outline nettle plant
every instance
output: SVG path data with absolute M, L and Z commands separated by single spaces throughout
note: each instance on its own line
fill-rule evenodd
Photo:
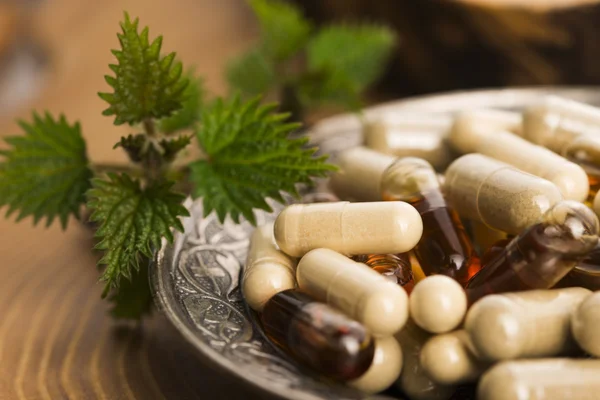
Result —
M 33 113 L 31 121 L 18 121 L 25 135 L 6 137 L 7 149 L 0 151 L 0 207 L 7 206 L 7 215 L 16 214 L 18 221 L 31 216 L 35 225 L 44 219 L 47 226 L 58 220 L 64 230 L 71 218 L 79 219 L 82 209 L 89 209 L 98 241 L 95 248 L 103 252 L 99 264 L 103 270 L 100 279 L 105 285 L 103 296 L 113 303 L 111 314 L 118 318 L 139 318 L 151 310 L 152 300 L 148 280 L 148 264 L 162 239 L 173 241 L 173 230 L 183 231 L 180 218 L 190 214 L 182 204 L 187 195 L 202 199 L 205 216 L 214 211 L 222 222 L 228 215 L 236 224 L 242 217 L 255 225 L 254 209 L 271 211 L 267 197 L 283 203 L 282 192 L 297 196 L 297 184 L 311 185 L 313 178 L 322 177 L 336 168 L 326 162 L 326 156 L 315 156 L 316 148 L 308 146 L 306 137 L 289 137 L 301 124 L 287 122 L 289 114 L 278 112 L 277 104 L 262 104 L 259 96 L 243 101 L 240 96 L 207 100 L 200 79 L 184 70 L 175 53 L 161 55 L 162 35 L 150 41 L 148 27 L 140 31 L 138 19 L 132 20 L 126 12 L 119 33 L 120 50 L 112 50 L 117 62 L 108 66 L 113 73 L 104 77 L 111 90 L 98 95 L 109 104 L 102 114 L 114 117 L 114 125 L 128 124 L 133 131 L 113 146 L 124 150 L 131 161 L 130 165 L 108 166 L 91 163 L 86 154 L 86 145 L 79 122 L 70 123 L 65 116 Z M 181 153 L 193 143 L 200 146 L 199 157 L 187 163 L 181 162 Z M 286 46 L 288 38 L 273 30 L 262 37 L 274 46 Z M 189 193 L 179 193 L 174 187 L 186 188 Z M 280 3 L 273 3 L 276 10 Z

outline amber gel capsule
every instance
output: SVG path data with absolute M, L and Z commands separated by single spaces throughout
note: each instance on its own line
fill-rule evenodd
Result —
M 485 264 L 481 271 L 471 279 L 466 288 L 468 300 L 472 304 L 486 294 L 550 288 L 554 286 L 594 249 L 598 242 L 598 219 L 592 211 L 581 203 L 570 201 L 564 201 L 558 203 L 547 212 L 540 222 L 525 230 L 511 241 L 502 252 L 499 252 Z
M 334 251 L 327 249 L 317 249 L 309 252 L 299 261 L 297 269 L 297 280 L 299 288 L 320 301 L 324 301 L 365 325 L 375 335 L 385 336 L 393 334 L 402 328 L 408 317 L 408 297 L 404 289 L 363 264 L 354 261 Z
M 352 256 L 352 259 L 357 262 L 365 264 L 391 281 L 403 287 L 408 294 L 413 290 L 414 284 L 413 271 L 412 271 L 410 259 L 408 253 L 402 253 L 400 254 L 373 254 Z
M 579 305 L 579 306 L 572 315 L 571 320 L 571 327 L 573 335 L 580 347 L 588 353 L 596 357 L 600 357 L 600 292 L 595 292 Z
M 446 170 L 443 191 L 449 203 L 461 216 L 480 221 L 492 228 L 512 234 L 518 234 L 523 230 L 536 223 L 548 209 L 563 198 L 556 186 L 549 181 L 521 171 L 507 164 L 479 154 L 469 154 L 456 159 Z
M 468 333 L 478 358 L 490 361 L 521 358 L 546 357 L 573 354 L 576 349 L 570 330 L 571 315 L 579 304 L 592 293 L 588 290 L 583 288 L 565 288 L 567 289 L 537 290 L 486 296 L 476 303 L 467 314 L 464 326 Z
M 485 373 L 479 383 L 477 393 L 477 399 L 484 400 L 595 400 L 600 398 L 600 360 L 580 359 L 581 360 L 556 358 L 554 359 L 509 361 L 498 364 Z
M 600 245 L 597 245 L 585 258 L 576 265 L 574 269 L 569 272 L 556 286 L 561 288 L 568 287 L 583 287 L 593 291 L 600 290 Z
M 427 161 L 418 158 L 408 157 L 395 161 L 383 174 L 381 185 L 383 199 L 387 201 L 404 201 L 414 206 L 420 214 L 423 220 L 423 235 L 413 250 L 425 275 L 440 274 L 450 276 L 464 285 L 480 268 L 479 260 L 460 220 L 455 211 L 449 208 L 442 194 L 435 171 Z
M 316 248 L 328 248 L 344 254 L 393 254 L 406 252 L 413 248 L 420 239 L 423 227 L 420 215 L 411 205 L 401 202 L 383 202 L 361 203 L 336 202 L 302 205 L 292 205 L 285 208 L 276 219 L 274 230 L 275 239 L 280 249 L 290 256 L 299 257 Z
M 264 307 L 261 319 L 266 334 L 279 345 L 296 359 L 317 372 L 333 379 L 345 381 L 355 379 L 364 374 L 371 365 L 375 351 L 375 345 L 374 341 L 364 326 L 325 304 L 318 302 L 305 293 L 293 289 L 278 293 L 270 299 Z

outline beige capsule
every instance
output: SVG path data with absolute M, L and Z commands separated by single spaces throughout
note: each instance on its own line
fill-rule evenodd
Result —
M 409 251 L 417 244 L 421 237 L 423 228 L 421 217 L 414 207 L 405 202 L 374 202 L 364 203 L 334 202 L 327 203 L 287 206 L 277 218 L 274 229 L 275 239 L 280 249 L 290 256 L 299 257 L 316 248 L 328 248 L 347 255 L 402 253 Z
M 475 109 L 458 113 L 455 117 L 449 133 L 454 137 L 459 137 L 465 132 L 469 132 L 475 129 L 482 129 L 480 128 L 509 131 L 521 136 L 522 130 L 522 117 L 519 113 L 501 110 L 491 109 Z
M 339 153 L 335 160 L 339 170 L 331 174 L 329 184 L 329 188 L 340 198 L 345 200 L 362 201 L 376 201 L 381 200 L 380 185 L 381 178 L 387 167 L 393 163 L 396 158 L 364 147 L 354 147 Z
M 446 170 L 443 190 L 450 205 L 462 216 L 482 222 L 491 228 L 513 234 L 518 234 L 524 229 L 538 222 L 545 212 L 562 199 L 562 195 L 555 185 L 546 180 L 522 171 L 507 164 L 480 154 L 468 154 L 457 159 Z
M 366 393 L 376 393 L 385 390 L 395 382 L 401 373 L 402 367 L 402 354 L 401 347 L 393 336 L 381 338 L 375 338 L 375 351 L 372 363 L 368 370 L 364 374 L 358 378 L 349 382 L 349 385 Z
M 395 385 L 405 393 L 410 399 L 417 400 L 444 400 L 449 399 L 455 390 L 455 386 L 442 385 L 435 382 L 426 374 L 420 360 L 420 355 L 423 345 L 430 339 L 431 335 L 421 329 L 410 319 L 405 327 L 395 336 L 401 346 L 403 357 L 403 365 L 401 374 Z
M 589 182 L 586 172 L 580 166 L 541 146 L 536 145 L 508 131 L 496 130 L 492 127 L 474 125 L 472 129 L 452 130 L 449 139 L 454 148 L 463 153 L 480 153 L 511 165 L 521 170 L 543 178 L 555 184 L 559 189 L 565 199 L 583 201 L 587 198 L 589 190 Z
M 511 361 L 501 362 L 485 373 L 479 383 L 476 397 L 480 400 L 600 400 L 600 360 L 584 359 L 565 359 L 557 358 L 553 359 Z
M 418 326 L 427 331 L 433 333 L 443 333 L 451 331 L 461 324 L 467 310 L 467 299 L 465 291 L 457 281 L 449 277 L 442 275 L 433 275 L 427 277 L 418 283 L 411 293 L 409 300 L 410 313 L 411 317 Z
M 593 356 L 600 357 L 600 291 L 593 294 L 580 304 L 571 317 L 571 327 L 574 338 L 581 348 Z
M 260 311 L 268 300 L 277 293 L 296 287 L 295 270 L 296 262 L 278 249 L 274 241 L 273 228 L 273 222 L 255 229 L 250 239 L 247 259 L 242 278 L 242 292 L 246 301 L 253 310 Z
M 424 371 L 432 380 L 440 384 L 447 385 L 456 385 L 477 380 L 481 375 L 490 365 L 490 363 L 479 360 L 474 352 L 468 335 L 465 330 L 459 330 L 448 333 L 434 336 L 427 341 L 421 350 L 420 361 Z
M 600 218 L 600 191 L 598 191 L 594 197 L 592 208 L 596 215 Z
M 474 304 L 467 314 L 464 326 L 469 335 L 477 356 L 482 359 L 492 361 L 521 358 L 548 357 L 576 353 L 576 346 L 572 339 L 570 323 L 572 311 L 592 292 L 583 288 L 567 288 L 550 290 L 537 290 L 486 296 Z
M 382 336 L 394 334 L 404 326 L 408 317 L 408 297 L 404 289 L 365 265 L 354 261 L 332 250 L 323 248 L 310 251 L 299 261 L 297 269 L 297 281 L 300 289 L 317 299 L 325 302 L 365 325 L 373 334 Z

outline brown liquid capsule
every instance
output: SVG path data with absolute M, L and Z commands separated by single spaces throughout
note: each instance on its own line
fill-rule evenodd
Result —
M 466 290 L 469 303 L 472 304 L 486 294 L 551 288 L 576 266 L 598 243 L 599 220 L 590 209 L 580 203 L 572 201 L 561 201 L 548 210 L 541 221 L 527 229 L 511 241 L 505 249 L 485 264 L 481 271 L 469 281 Z
M 571 271 L 555 286 L 558 287 L 583 287 L 593 291 L 597 291 L 600 290 L 600 245 L 598 245 Z
M 266 304 L 261 318 L 266 334 L 275 342 L 298 361 L 323 375 L 336 380 L 346 381 L 358 378 L 367 371 L 373 360 L 375 348 L 374 341 L 364 326 L 327 305 L 316 301 L 308 295 L 297 290 L 292 289 L 275 294 Z
M 359 255 L 352 257 L 353 260 L 365 264 L 391 281 L 403 287 L 409 295 L 415 285 L 410 261 L 408 253 L 401 253 L 399 254 L 377 254 Z
M 413 250 L 423 270 L 426 275 L 443 274 L 453 278 L 464 286 L 473 275 L 480 269 L 479 260 L 474 251 L 473 247 L 459 218 L 455 211 L 449 208 L 442 194 L 436 173 L 431 165 L 426 161 L 418 158 L 408 157 L 397 160 L 384 172 L 381 183 L 383 199 L 387 201 L 404 201 L 414 206 L 420 214 L 423 220 L 423 235 Z

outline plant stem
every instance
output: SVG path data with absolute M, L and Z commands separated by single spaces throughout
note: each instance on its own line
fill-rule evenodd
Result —
M 147 118 L 143 120 L 143 124 L 145 132 L 149 137 L 152 137 L 156 135 L 156 132 L 154 120 L 150 118 Z
M 154 146 L 153 141 L 157 134 L 154 120 L 150 118 L 143 119 L 143 126 L 149 141 L 149 147 L 142 162 L 144 175 L 148 184 L 164 179 L 164 161 L 162 156 Z
M 104 163 L 94 163 L 91 168 L 97 173 L 114 172 L 129 173 L 134 174 L 139 171 L 139 169 L 129 165 L 118 164 Z

